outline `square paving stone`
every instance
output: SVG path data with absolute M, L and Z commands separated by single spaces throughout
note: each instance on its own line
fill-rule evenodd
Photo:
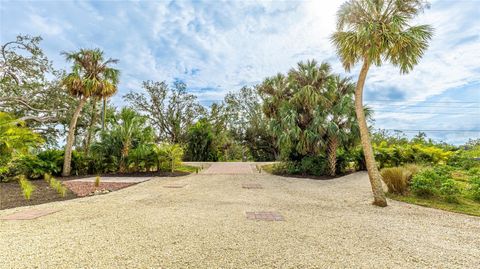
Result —
M 276 212 L 246 212 L 246 215 L 247 219 L 251 220 L 255 220 L 274 221 L 284 221 L 284 217 L 278 213 Z
M 30 209 L 32 210 L 28 210 L 19 212 L 9 215 L 0 218 L 2 220 L 29 220 L 38 218 L 47 215 L 60 211 L 61 210 L 47 209 Z
M 242 188 L 247 189 L 263 189 L 263 186 L 257 183 L 244 183 L 243 185 L 242 183 Z
M 165 185 L 162 187 L 167 188 L 183 188 L 187 185 L 185 184 L 168 184 L 170 185 Z

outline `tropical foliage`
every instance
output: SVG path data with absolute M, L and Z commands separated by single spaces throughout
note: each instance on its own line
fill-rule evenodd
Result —
M 26 127 L 23 121 L 15 119 L 12 115 L 2 112 L 0 112 L 0 180 L 13 169 L 12 165 L 19 159 L 32 153 L 35 147 L 39 146 L 43 142 L 40 136 Z

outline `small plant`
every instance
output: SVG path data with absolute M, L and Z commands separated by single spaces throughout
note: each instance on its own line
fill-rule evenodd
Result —
M 49 185 L 50 183 L 50 182 L 52 178 L 52 176 L 50 174 L 46 173 L 44 175 L 44 179 Z
M 98 188 L 100 185 L 100 178 L 101 177 L 97 176 L 94 183 L 95 188 Z
M 50 178 L 49 183 L 52 188 L 56 190 L 56 191 L 61 197 L 65 197 L 67 193 L 67 188 L 58 180 L 50 176 Z
M 388 188 L 388 192 L 398 194 L 405 194 L 408 188 L 408 184 L 411 177 L 411 172 L 404 168 L 400 167 L 395 167 L 391 168 L 385 168 L 381 170 L 382 178 Z
M 26 200 L 30 200 L 32 194 L 35 189 L 35 186 L 29 181 L 28 181 L 24 175 L 20 175 L 22 176 L 19 176 L 19 183 L 22 190 L 22 192 Z
M 458 203 L 458 194 L 460 193 L 460 189 L 454 180 L 450 179 L 448 179 L 441 183 L 440 192 L 443 196 L 447 202 L 454 203 Z
M 475 177 L 471 177 L 469 181 L 470 183 L 470 188 L 469 190 L 471 195 L 474 200 L 480 202 L 480 176 L 473 176 Z

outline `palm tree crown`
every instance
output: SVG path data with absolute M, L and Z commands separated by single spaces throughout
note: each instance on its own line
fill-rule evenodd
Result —
M 429 25 L 410 26 L 408 22 L 421 12 L 429 5 L 424 0 L 350 0 L 342 5 L 337 14 L 337 32 L 333 34 L 332 39 L 345 69 L 349 71 L 354 64 L 360 61 L 366 61 L 370 64 L 381 65 L 383 60 L 389 61 L 394 65 L 399 67 L 402 73 L 406 73 L 412 70 L 426 50 L 433 33 L 433 28 Z
M 115 94 L 117 90 L 117 86 L 119 78 L 119 70 L 108 66 L 111 64 L 115 64 L 119 61 L 115 59 L 110 59 L 104 60 L 103 52 L 98 49 L 89 50 L 87 49 L 81 49 L 80 51 L 69 53 L 64 52 L 66 59 L 73 62 L 72 72 L 70 73 L 64 78 L 63 82 L 72 96 L 89 98 L 88 97 L 106 98 Z

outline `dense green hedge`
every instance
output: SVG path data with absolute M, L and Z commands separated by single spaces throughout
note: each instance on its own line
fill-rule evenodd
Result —
M 180 164 L 183 156 L 183 150 L 179 145 L 173 144 L 147 145 L 131 150 L 127 160 L 127 172 L 166 171 L 171 171 Z M 60 176 L 62 171 L 63 166 L 64 150 L 49 149 L 41 152 L 35 155 L 25 155 L 15 160 L 8 170 L 0 174 L 0 179 L 4 181 L 11 179 L 18 175 L 24 175 L 30 179 L 42 179 L 46 173 L 55 176 Z M 82 175 L 95 174 L 114 173 L 119 172 L 119 166 L 120 158 L 117 156 L 108 156 L 93 154 L 86 156 L 83 152 L 73 151 L 72 158 L 72 175 Z

